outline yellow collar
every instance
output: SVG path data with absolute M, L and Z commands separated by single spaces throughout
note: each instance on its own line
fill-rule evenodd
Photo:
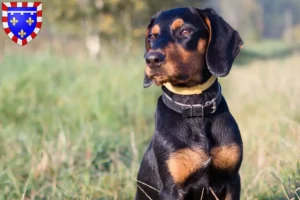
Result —
M 177 87 L 173 86 L 170 82 L 165 83 L 164 86 L 170 91 L 177 94 L 184 95 L 189 95 L 200 94 L 207 89 L 216 81 L 217 77 L 213 75 L 204 83 L 193 87 Z

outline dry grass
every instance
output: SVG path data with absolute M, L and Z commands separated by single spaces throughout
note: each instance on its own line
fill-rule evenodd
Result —
M 291 57 L 280 61 L 258 61 L 253 63 L 246 68 L 237 68 L 233 70 L 229 77 L 224 79 L 225 97 L 226 95 L 231 110 L 239 124 L 241 130 L 244 143 L 244 159 L 241 171 L 243 186 L 243 199 L 253 199 L 263 193 L 270 195 L 274 185 L 282 184 L 278 180 L 278 176 L 283 180 L 287 181 L 286 176 L 291 175 L 293 171 L 296 172 L 297 163 L 300 159 L 300 81 L 299 77 L 300 71 L 300 55 L 295 55 Z M 283 191 L 275 191 L 277 194 Z M 290 193 L 296 192 L 291 189 Z M 297 177 L 299 184 L 299 173 Z M 294 194 L 289 194 L 291 198 Z
M 112 61 L 106 60 L 99 63 L 77 60 L 73 58 L 63 59 L 49 55 L 39 55 L 33 58 L 20 55 L 7 56 L 0 68 L 1 81 L 0 92 L 0 199 L 116 199 L 132 199 L 136 188 L 135 179 L 140 160 L 153 132 L 153 118 L 157 97 L 161 94 L 157 86 L 146 90 L 142 88 L 143 72 L 143 62 L 141 58 L 130 60 L 117 59 Z M 300 167 L 295 167 L 299 161 L 300 127 L 300 81 L 297 77 L 300 73 L 300 55 L 295 55 L 281 61 L 257 61 L 244 68 L 235 67 L 229 76 L 221 80 L 228 104 L 241 129 L 244 143 L 244 160 L 241 171 L 243 189 L 241 199 L 278 199 L 297 198 L 294 191 L 300 187 Z

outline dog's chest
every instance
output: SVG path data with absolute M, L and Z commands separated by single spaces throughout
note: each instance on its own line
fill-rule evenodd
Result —
M 190 140 L 196 142 L 201 142 L 203 139 L 208 137 L 207 129 L 207 125 L 205 121 L 201 118 L 190 118 L 186 120 L 186 125 L 188 128 L 186 133 L 186 137 Z

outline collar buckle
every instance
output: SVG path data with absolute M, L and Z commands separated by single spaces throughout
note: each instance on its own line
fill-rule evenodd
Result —
M 162 96 L 162 100 L 167 107 L 176 112 L 182 114 L 183 118 L 199 117 L 203 117 L 206 115 L 212 114 L 216 112 L 219 105 L 222 100 L 221 89 L 220 85 L 218 83 L 218 92 L 216 96 L 212 100 L 208 101 L 204 104 L 185 104 L 178 102 L 175 101 L 164 92 L 163 92 Z
M 212 105 L 211 110 L 212 110 L 211 113 L 215 113 L 217 109 L 217 105 L 215 97 L 213 100 L 212 98 L 212 100 L 205 103 L 205 107 L 207 107 L 211 105 Z
M 210 113 L 215 113 L 217 109 L 216 101 L 215 98 L 212 102 L 213 104 L 212 108 L 212 112 Z

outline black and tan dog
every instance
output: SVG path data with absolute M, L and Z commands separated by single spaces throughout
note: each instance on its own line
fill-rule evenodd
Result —
M 144 82 L 144 87 L 149 87 L 153 82 L 157 85 L 162 87 L 162 95 L 158 100 L 157 109 L 155 115 L 155 133 L 142 161 L 138 176 L 136 200 L 156 199 L 167 200 L 183 200 L 218 199 L 235 200 L 240 199 L 240 183 L 239 170 L 242 160 L 242 141 L 238 126 L 230 112 L 221 92 L 221 88 L 216 77 L 222 77 L 228 74 L 235 58 L 238 54 L 243 43 L 238 33 L 218 15 L 212 9 L 182 8 L 177 8 L 157 13 L 152 19 L 148 26 L 146 36 L 146 50 L 145 59 L 147 63 Z

